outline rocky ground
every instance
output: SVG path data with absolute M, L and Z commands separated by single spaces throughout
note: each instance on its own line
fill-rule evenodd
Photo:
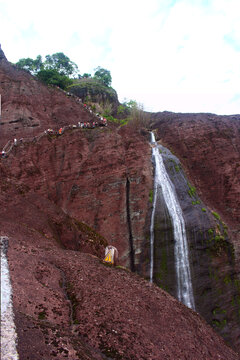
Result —
M 162 290 L 123 268 L 114 268 L 104 265 L 98 257 L 88 254 L 61 248 L 57 242 L 42 236 L 32 229 L 12 223 L 8 231 L 10 238 L 8 254 L 13 291 L 13 299 L 18 338 L 18 350 L 21 360 L 30 359 L 108 359 L 215 359 L 238 359 L 238 355 L 231 350 L 200 316 L 187 308 Z

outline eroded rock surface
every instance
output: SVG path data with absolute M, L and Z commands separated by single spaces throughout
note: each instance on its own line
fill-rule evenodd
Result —
M 15 314 L 18 336 L 18 351 L 21 359 L 85 359 L 174 359 L 238 359 L 238 355 L 232 351 L 214 331 L 204 322 L 200 316 L 188 309 L 164 291 L 126 270 L 119 268 L 114 268 L 104 265 L 99 258 L 76 251 L 63 249 L 55 242 L 43 237 L 26 227 L 20 232 L 20 228 L 17 224 L 12 226 L 11 231 L 9 251 L 9 260 L 13 289 Z

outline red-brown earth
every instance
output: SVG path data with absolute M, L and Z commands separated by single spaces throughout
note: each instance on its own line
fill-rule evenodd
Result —
M 93 121 L 92 117 L 76 99 L 55 88 L 48 88 L 28 74 L 13 67 L 0 55 L 0 73 L 2 104 L 2 113 L 0 131 L 0 145 L 4 145 L 9 139 L 22 137 L 30 140 L 14 147 L 8 158 L 0 161 L 0 184 L 1 220 L 0 235 L 8 235 L 10 244 L 8 253 L 13 290 L 13 301 L 19 340 L 18 349 L 21 359 L 98 359 L 102 358 L 123 359 L 235 359 L 239 358 L 207 324 L 201 317 L 178 302 L 164 291 L 124 269 L 106 267 L 101 261 L 106 243 L 115 245 L 119 251 L 121 264 L 138 270 L 146 229 L 149 224 L 149 192 L 152 187 L 151 149 L 145 132 L 136 132 L 130 127 L 118 128 L 111 124 L 106 128 L 68 130 L 62 137 L 45 136 L 35 143 L 33 137 L 49 127 L 57 129 L 61 126 L 75 124 L 79 121 Z

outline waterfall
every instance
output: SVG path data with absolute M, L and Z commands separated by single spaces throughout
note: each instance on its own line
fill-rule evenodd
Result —
M 150 281 L 153 281 L 154 251 L 154 219 L 158 192 L 161 191 L 172 222 L 174 238 L 174 250 L 175 264 L 177 283 L 177 299 L 193 310 L 195 308 L 190 269 L 188 250 L 188 244 L 186 235 L 185 224 L 181 207 L 178 200 L 174 187 L 168 175 L 164 165 L 163 159 L 160 153 L 153 133 L 151 133 L 151 143 L 153 144 L 152 155 L 155 162 L 154 192 L 153 203 L 153 208 L 151 220 L 150 235 Z

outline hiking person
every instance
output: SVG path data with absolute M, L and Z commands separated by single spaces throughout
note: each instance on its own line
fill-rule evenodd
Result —
M 105 257 L 103 261 L 106 263 L 111 264 L 116 266 L 117 265 L 118 257 L 118 251 L 115 246 L 110 245 L 105 248 Z

